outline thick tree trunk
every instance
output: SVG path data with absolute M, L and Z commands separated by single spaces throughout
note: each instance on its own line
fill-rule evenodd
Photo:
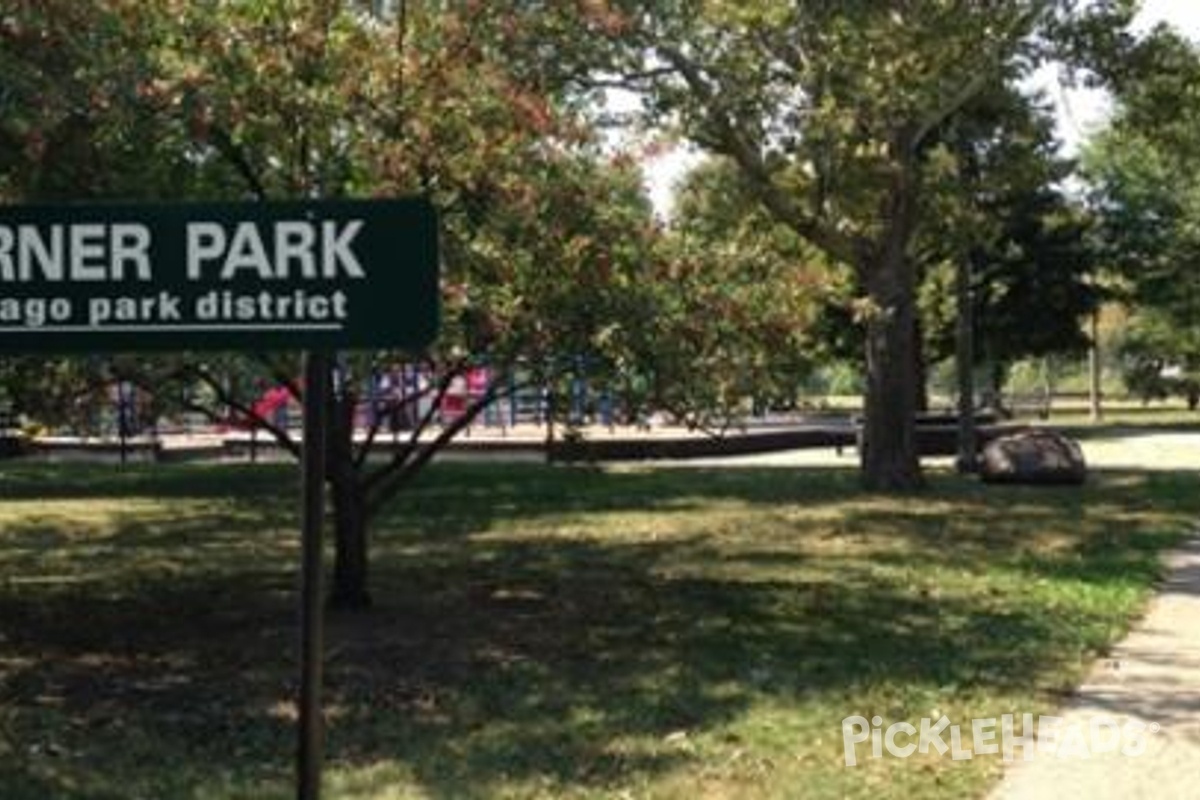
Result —
M 327 472 L 333 509 L 335 553 L 333 579 L 328 602 L 331 608 L 346 609 L 360 609 L 370 606 L 371 598 L 368 589 L 369 543 L 367 533 L 367 515 L 366 500 L 354 459 L 353 442 L 354 396 L 345 393 L 331 404 L 330 425 L 327 443 Z
M 329 599 L 329 606 L 340 609 L 359 609 L 371 606 L 371 599 L 368 589 L 369 565 L 369 547 L 365 498 L 357 482 L 355 472 L 351 469 L 350 474 L 333 478 L 331 482 L 331 497 L 333 506 L 335 527 L 335 555 L 333 579 Z
M 909 170 L 898 170 L 884 211 L 886 224 L 881 240 L 866 254 L 860 267 L 869 295 L 877 308 L 868 321 L 866 340 L 867 381 L 864 403 L 864 422 L 862 460 L 862 479 L 865 489 L 886 491 L 912 491 L 923 485 L 915 437 L 916 376 L 915 321 L 916 282 L 914 265 L 906 252 L 915 222 L 916 189 Z
M 867 366 L 862 463 L 862 479 L 865 487 L 872 490 L 904 491 L 920 488 L 922 482 L 916 444 L 914 419 L 916 400 L 912 321 L 913 307 L 911 290 L 906 299 L 903 285 L 904 275 L 887 275 L 881 270 L 872 277 L 871 295 L 884 309 L 868 323 L 866 348 Z

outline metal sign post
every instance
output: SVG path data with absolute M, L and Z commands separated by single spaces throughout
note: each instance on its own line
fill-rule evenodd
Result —
M 301 605 L 301 656 L 297 766 L 297 800 L 315 800 L 319 798 L 324 739 L 324 721 L 322 713 L 321 693 L 323 678 L 323 606 L 322 575 L 325 463 L 325 449 L 330 358 L 324 352 L 312 351 L 305 354 L 303 408 L 302 489 L 303 495 Z

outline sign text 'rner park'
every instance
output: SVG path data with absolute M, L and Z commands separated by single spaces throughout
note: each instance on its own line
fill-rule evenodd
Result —
M 0 206 L 0 352 L 172 349 L 421 348 L 435 337 L 438 316 L 437 225 L 434 209 L 424 200 L 423 199 L 222 204 L 50 206 Z

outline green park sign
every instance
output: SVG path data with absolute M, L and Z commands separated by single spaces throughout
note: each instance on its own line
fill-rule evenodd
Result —
M 320 702 L 323 654 L 321 586 L 329 352 L 336 349 L 422 348 L 433 342 L 438 328 L 438 222 L 433 206 L 424 198 L 155 205 L 0 206 L 0 353 L 145 351 L 149 350 L 304 350 L 302 488 L 301 671 L 298 700 L 297 796 L 308 800 L 319 797 L 323 740 Z
M 156 350 L 227 350 L 396 348 L 419 349 L 433 342 L 438 326 L 438 236 L 436 212 L 424 199 L 389 199 L 148 205 L 0 206 L 0 352 L 82 352 Z

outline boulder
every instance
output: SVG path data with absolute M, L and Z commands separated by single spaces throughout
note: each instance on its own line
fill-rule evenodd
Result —
M 1086 478 L 1086 467 L 1081 448 L 1077 442 L 1055 431 L 1043 430 L 1025 430 L 995 438 L 985 446 L 982 453 L 979 474 L 983 481 L 994 483 L 1045 484 L 1082 484 Z

